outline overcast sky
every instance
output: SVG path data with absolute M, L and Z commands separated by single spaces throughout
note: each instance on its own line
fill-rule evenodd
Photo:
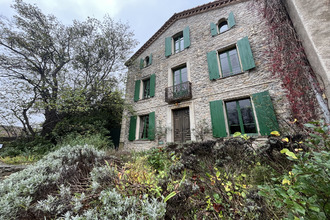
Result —
M 133 50 L 136 51 L 163 25 L 173 14 L 213 1 L 211 0 L 23 0 L 24 2 L 37 5 L 41 9 L 44 14 L 52 14 L 65 24 L 71 24 L 73 19 L 81 20 L 85 20 L 88 16 L 102 19 L 105 14 L 108 14 L 117 21 L 129 24 L 136 37 L 140 44 Z M 14 10 L 10 7 L 13 3 L 13 0 L 0 0 L 0 15 L 3 15 L 8 18 L 13 16 Z

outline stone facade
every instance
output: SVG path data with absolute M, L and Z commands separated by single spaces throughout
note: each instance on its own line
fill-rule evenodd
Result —
M 121 134 L 121 146 L 127 149 L 142 150 L 174 141 L 173 132 L 173 117 L 172 110 L 189 106 L 191 141 L 198 141 L 195 131 L 204 122 L 211 128 L 210 102 L 217 100 L 232 100 L 249 97 L 253 94 L 265 91 L 269 92 L 280 128 L 284 127 L 284 121 L 290 120 L 289 104 L 285 96 L 285 92 L 282 88 L 280 80 L 273 77 L 270 73 L 267 52 L 268 44 L 264 19 L 252 1 L 218 1 L 225 2 L 221 6 L 178 19 L 161 32 L 152 43 L 141 52 L 139 51 L 139 56 L 133 56 L 128 64 L 128 75 L 126 89 L 126 101 L 132 105 L 136 115 L 144 115 L 155 111 L 155 118 L 156 128 L 166 129 L 166 135 L 159 137 L 157 130 L 155 141 L 143 140 L 128 140 L 131 113 L 124 112 Z M 256 67 L 238 74 L 213 80 L 209 80 L 207 53 L 214 50 L 222 51 L 231 46 L 244 37 L 248 37 Z M 181 65 L 186 65 L 188 73 L 188 79 L 192 86 L 192 98 L 187 100 L 172 104 L 165 103 L 165 88 L 173 85 L 173 69 Z M 165 58 L 165 38 L 180 32 L 188 25 L 190 30 L 190 46 L 182 51 Z M 146 78 L 153 74 L 157 76 L 154 97 L 134 102 L 135 81 Z M 236 24 L 228 30 L 215 36 L 211 35 L 210 22 L 216 23 L 220 20 L 227 18 L 231 11 L 234 15 Z M 140 70 L 140 60 L 152 54 L 152 64 Z M 212 131 L 206 135 L 206 139 L 213 139 Z

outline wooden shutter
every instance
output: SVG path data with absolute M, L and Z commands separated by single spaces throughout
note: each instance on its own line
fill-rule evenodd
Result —
M 172 53 L 172 37 L 168 37 L 166 38 L 165 39 L 165 56 L 167 57 L 171 55 Z
M 152 52 L 149 57 L 149 60 L 148 65 L 151 65 L 152 63 Z
M 223 108 L 223 104 L 222 100 L 218 100 L 210 102 L 210 109 L 212 126 L 213 136 L 216 137 L 226 137 L 227 135 L 226 126 Z
M 215 23 L 210 23 L 211 33 L 212 37 L 218 35 L 217 27 Z
M 279 131 L 279 128 L 272 102 L 268 91 L 264 91 L 266 92 L 257 93 L 252 95 L 252 98 L 258 121 L 261 136 L 262 135 L 270 135 L 270 132 L 275 131 Z
M 144 66 L 144 61 L 141 57 L 140 62 L 140 68 L 141 70 Z
M 218 55 L 216 51 L 212 51 L 208 53 L 207 54 L 207 60 L 208 64 L 209 76 L 210 80 L 212 80 L 220 78 L 220 75 L 218 63 Z
M 184 44 L 184 48 L 188 48 L 190 45 L 190 33 L 189 26 L 187 26 L 183 31 Z
M 155 87 L 156 75 L 154 74 L 153 73 L 150 77 L 150 97 L 154 97 L 155 95 Z
M 155 138 L 155 112 L 151 112 L 150 114 L 149 112 L 149 120 L 148 135 L 148 139 L 150 140 L 154 140 Z
M 230 12 L 229 16 L 228 17 L 228 21 L 227 19 L 228 23 L 228 28 L 230 29 L 231 28 L 236 24 L 233 12 Z
M 131 141 L 135 140 L 136 126 L 136 124 L 137 116 L 132 116 L 131 115 L 130 120 L 129 135 L 128 140 Z
M 140 90 L 140 85 L 141 81 L 140 80 L 136 80 L 135 83 L 135 87 L 134 100 L 135 102 L 139 100 Z
M 254 68 L 255 66 L 254 58 L 253 57 L 252 52 L 248 39 L 248 37 L 245 37 L 243 38 L 237 42 L 237 46 L 239 51 L 240 58 L 243 70 L 244 71 Z

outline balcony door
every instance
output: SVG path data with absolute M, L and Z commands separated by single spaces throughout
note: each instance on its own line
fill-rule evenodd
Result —
M 183 109 L 173 110 L 174 132 L 174 142 L 178 142 L 182 143 L 191 140 L 190 128 L 189 109 L 190 108 L 185 108 Z
M 186 83 L 188 81 L 187 68 L 185 67 L 184 67 L 174 70 L 173 75 L 173 96 L 174 98 L 178 98 L 184 96 L 188 91 L 188 89 Z

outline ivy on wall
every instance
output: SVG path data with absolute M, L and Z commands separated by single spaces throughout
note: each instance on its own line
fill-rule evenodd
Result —
M 308 61 L 302 45 L 296 33 L 282 0 L 264 0 L 262 4 L 260 1 L 254 1 L 259 8 L 266 20 L 266 24 L 268 28 L 269 44 L 269 49 L 266 53 L 270 58 L 270 70 L 274 76 L 279 77 L 282 82 L 282 87 L 287 91 L 286 95 L 290 103 L 291 112 L 293 119 L 297 119 L 300 125 L 317 118 L 318 112 L 318 107 L 315 92 L 320 92 L 321 90 L 314 73 Z

